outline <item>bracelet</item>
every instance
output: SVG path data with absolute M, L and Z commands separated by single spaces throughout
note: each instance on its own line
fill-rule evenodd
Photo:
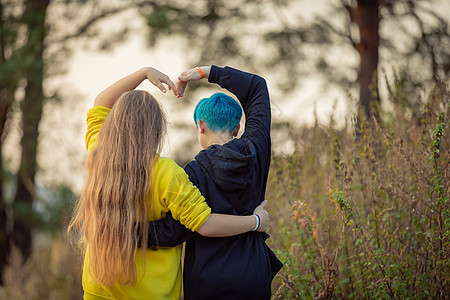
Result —
M 196 67 L 196 69 L 199 73 L 201 76 L 200 80 L 201 79 L 205 78 L 204 77 L 204 74 L 202 70 L 198 67 Z
M 256 221 L 256 225 L 254 229 L 253 230 L 253 231 L 257 231 L 259 229 L 260 225 L 260 219 L 259 215 L 255 214 L 253 215 L 251 215 L 255 217 Z

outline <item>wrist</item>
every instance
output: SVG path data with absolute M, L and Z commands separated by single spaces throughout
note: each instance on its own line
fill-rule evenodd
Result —
M 144 78 L 148 78 L 151 75 L 152 71 L 154 68 L 150 67 L 145 67 L 141 69 L 141 73 Z
M 195 67 L 195 68 L 200 75 L 200 79 L 203 79 L 204 78 L 204 74 L 201 68 L 199 67 Z
M 260 228 L 261 222 L 260 216 L 256 214 L 251 215 L 254 217 L 256 222 L 255 225 L 254 229 L 251 231 L 256 231 Z
M 199 67 L 196 68 L 200 69 L 199 73 L 204 75 L 200 78 L 204 78 L 209 79 L 209 76 L 211 68 L 210 66 L 203 66 Z

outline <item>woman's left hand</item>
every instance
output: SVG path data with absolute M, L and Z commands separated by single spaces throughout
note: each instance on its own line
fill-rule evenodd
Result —
M 187 84 L 191 81 L 195 81 L 204 78 L 208 79 L 211 68 L 210 66 L 201 66 L 203 67 L 198 67 L 187 70 L 182 72 L 178 78 L 177 85 L 176 84 L 177 89 L 178 97 L 182 97 L 186 88 Z
M 148 67 L 146 71 L 146 75 L 148 80 L 154 85 L 157 87 L 164 93 L 166 92 L 166 88 L 164 87 L 163 83 L 167 85 L 170 91 L 171 89 L 176 97 L 178 94 L 177 89 L 175 85 L 167 75 L 154 68 L 150 67 Z
M 264 206 L 267 204 L 267 200 L 264 200 L 260 205 L 256 207 L 253 213 L 254 214 L 258 215 L 260 219 L 260 224 L 257 230 L 259 232 L 264 232 L 267 228 L 269 224 L 269 213 L 265 210 Z

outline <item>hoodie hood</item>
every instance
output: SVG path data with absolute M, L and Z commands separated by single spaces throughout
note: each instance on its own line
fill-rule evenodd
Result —
M 242 143 L 242 140 L 235 139 L 224 145 L 213 145 L 204 150 L 200 151 L 195 158 L 195 159 L 205 174 L 209 175 L 214 182 L 223 190 L 227 192 L 233 192 L 242 191 L 258 172 L 254 169 L 257 165 L 256 155 L 254 147 L 251 143 Z

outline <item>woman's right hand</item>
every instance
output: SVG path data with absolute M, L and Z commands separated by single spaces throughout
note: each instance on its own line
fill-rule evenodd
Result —
M 168 86 L 169 90 L 172 90 L 175 96 L 178 96 L 177 87 L 167 75 L 154 68 L 150 67 L 149 66 L 146 70 L 146 76 L 149 81 L 154 85 L 157 87 L 164 93 L 166 92 L 166 89 L 163 84 L 164 83 Z
M 265 210 L 264 206 L 267 204 L 267 200 L 264 200 L 260 205 L 256 207 L 253 213 L 254 214 L 258 215 L 260 218 L 260 225 L 258 229 L 256 230 L 259 232 L 265 232 L 269 224 L 269 213 Z

